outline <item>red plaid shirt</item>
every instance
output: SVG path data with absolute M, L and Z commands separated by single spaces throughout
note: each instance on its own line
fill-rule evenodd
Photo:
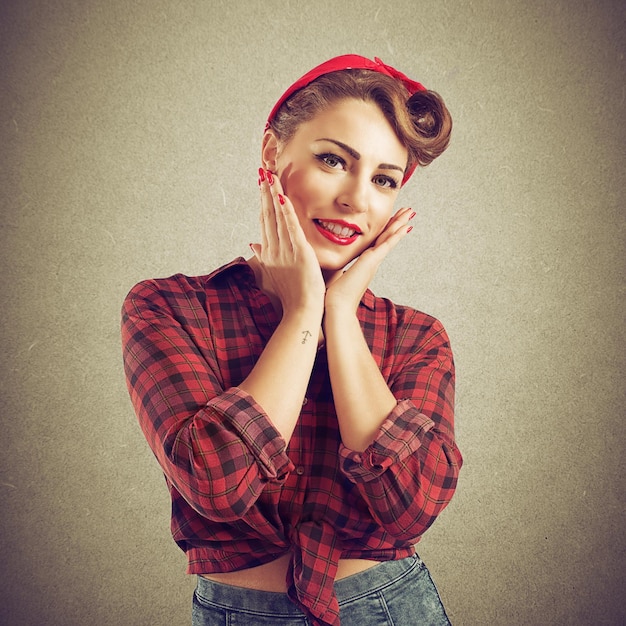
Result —
M 287 579 L 289 597 L 309 614 L 315 624 L 340 624 L 333 584 L 339 558 L 363 558 L 383 561 L 403 558 L 414 553 L 414 544 L 449 502 L 455 489 L 462 459 L 454 440 L 453 422 L 454 366 L 448 339 L 442 325 L 432 317 L 365 292 L 357 314 L 371 352 L 398 403 L 382 425 L 374 442 L 362 454 L 346 448 L 341 441 L 333 402 L 325 349 L 319 349 L 298 423 L 288 446 L 255 400 L 237 387 L 254 366 L 280 319 L 267 298 L 256 286 L 253 272 L 242 258 L 204 277 L 177 276 L 165 279 L 144 281 L 133 288 L 124 302 L 122 329 L 126 376 L 131 398 L 147 441 L 164 471 L 172 500 L 172 533 L 176 542 L 187 555 L 189 574 L 227 572 L 260 565 L 291 551 L 292 557 Z

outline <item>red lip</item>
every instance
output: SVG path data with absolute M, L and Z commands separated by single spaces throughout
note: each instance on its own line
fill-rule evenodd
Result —
M 356 231 L 357 234 L 361 234 L 362 232 L 359 226 L 355 224 L 349 223 L 343 220 L 323 219 L 322 221 L 326 222 L 340 225 L 342 227 L 346 227 Z
M 361 229 L 356 225 L 340 220 L 326 220 L 325 218 L 324 222 L 336 224 L 342 227 L 345 227 L 355 231 L 353 235 L 349 237 L 341 237 L 327 230 L 320 224 L 320 220 L 314 220 L 314 224 L 319 232 L 330 241 L 339 245 L 349 245 L 355 241 L 361 233 Z

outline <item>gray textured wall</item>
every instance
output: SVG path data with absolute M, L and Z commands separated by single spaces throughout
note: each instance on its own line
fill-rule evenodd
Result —
M 240 254 L 247 255 L 249 241 L 258 241 L 256 171 L 264 117 L 287 84 L 315 64 L 335 54 L 353 52 L 380 57 L 443 94 L 454 116 L 456 129 L 450 150 L 405 187 L 403 203 L 417 208 L 416 230 L 381 268 L 374 290 L 440 317 L 452 337 L 458 365 L 458 439 L 466 460 L 456 499 L 423 540 L 420 551 L 434 574 L 455 625 L 620 624 L 625 620 L 624 461 L 624 232 L 625 8 L 621 1 L 518 0 L 349 2 L 168 1 L 1 0 L 0 15 L 2 385 L 0 479 L 1 552 L 0 623 L 14 625 L 183 625 L 189 623 L 192 581 L 184 575 L 184 558 L 169 538 L 168 498 L 160 472 L 136 425 L 122 376 L 118 327 L 121 299 L 137 280 L 179 272 L 204 273 Z

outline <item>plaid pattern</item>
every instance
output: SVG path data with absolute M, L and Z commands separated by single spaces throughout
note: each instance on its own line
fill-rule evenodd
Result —
M 176 275 L 166 279 L 144 281 L 133 288 L 124 302 L 122 326 L 124 361 L 129 392 L 143 432 L 162 469 L 172 497 L 172 536 L 187 556 L 189 574 L 225 572 L 261 565 L 289 551 L 293 552 L 288 575 L 288 594 L 319 625 L 339 625 L 338 605 L 332 588 L 339 558 L 364 558 L 383 561 L 403 558 L 415 552 L 413 546 L 452 498 L 462 460 L 453 437 L 454 364 L 446 332 L 438 321 L 415 310 L 398 306 L 367 291 L 357 312 L 369 347 L 398 403 L 367 450 L 361 453 L 346 448 L 341 442 L 333 403 L 325 349 L 319 350 L 301 414 L 288 447 L 256 401 L 237 387 L 251 370 L 279 321 L 267 297 L 256 287 L 254 275 L 242 257 L 205 277 Z

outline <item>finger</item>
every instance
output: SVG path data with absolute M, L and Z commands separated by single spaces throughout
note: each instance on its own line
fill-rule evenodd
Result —
M 270 254 L 276 249 L 278 242 L 275 208 L 273 199 L 267 175 L 265 170 L 259 168 L 260 184 L 261 208 L 261 213 L 260 217 L 261 225 L 262 249 Z
M 413 229 L 405 224 L 399 224 L 394 227 L 394 229 L 390 229 L 383 241 L 379 242 L 369 251 L 377 257 L 379 263 L 383 260 L 386 255 Z
M 373 248 L 382 248 L 390 249 L 399 243 L 400 240 L 409 233 L 412 228 L 408 226 L 408 219 L 402 219 L 402 220 L 393 224 L 387 231 L 384 238 L 380 242 L 378 240 Z
M 295 245 L 293 230 L 293 218 L 295 214 L 293 207 L 289 199 L 280 192 L 274 191 L 273 196 L 275 210 L 277 234 L 283 252 L 288 254 L 291 258 Z
M 257 260 L 260 261 L 261 259 L 261 250 L 262 248 L 260 244 L 256 243 L 250 243 L 250 248 L 252 251 Z
M 282 261 L 284 261 L 286 251 L 291 257 L 291 245 L 288 233 L 285 227 L 281 207 L 285 200 L 283 196 L 279 192 L 279 183 L 277 178 L 273 173 L 268 170 L 259 170 L 263 175 L 260 182 L 261 190 L 262 206 L 263 228 L 265 235 L 266 243 L 265 252 L 276 261 L 282 257 Z
M 401 228 L 407 224 L 410 220 L 414 218 L 416 214 L 410 207 L 406 207 L 399 210 L 389 221 L 377 239 L 375 245 L 381 244 L 399 228 Z
M 280 208 L 280 225 L 283 230 L 283 234 L 290 242 L 293 249 L 301 248 L 309 245 L 293 205 L 288 197 L 280 193 L 278 197 Z
M 364 252 L 362 256 L 369 257 L 370 262 L 375 263 L 377 267 L 390 251 L 406 236 L 414 229 L 406 224 L 416 215 L 411 209 L 407 209 L 400 212 L 392 219 L 376 241 L 375 245 Z
M 274 203 L 277 229 L 279 240 L 289 247 L 283 250 L 287 252 L 293 252 L 298 246 L 308 245 L 307 241 L 292 203 L 288 197 L 284 194 L 281 182 L 277 176 L 273 176 L 269 185 L 272 195 Z

